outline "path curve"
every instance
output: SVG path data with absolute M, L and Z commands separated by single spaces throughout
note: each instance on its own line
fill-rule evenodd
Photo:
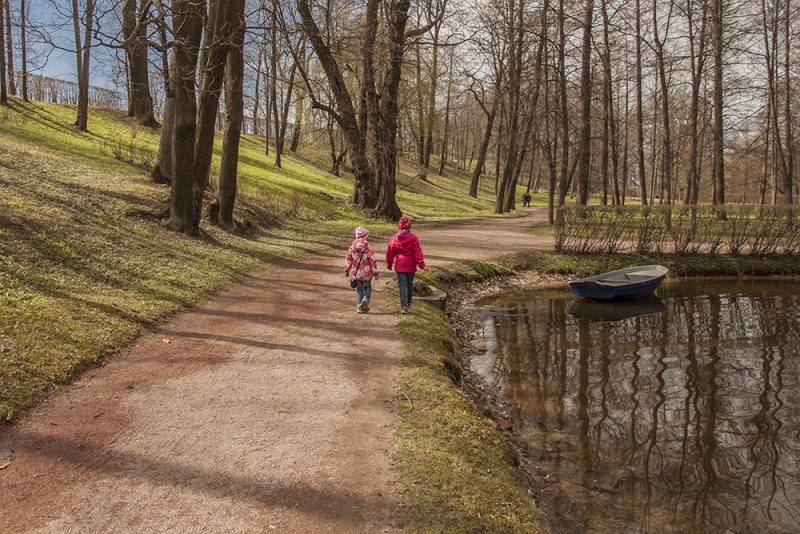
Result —
M 400 504 L 390 458 L 395 417 L 392 411 L 395 378 L 399 375 L 402 346 L 394 304 L 381 292 L 374 294 L 370 314 L 356 315 L 354 296 L 341 272 L 345 251 L 332 251 L 286 267 L 265 272 L 140 339 L 127 350 L 92 369 L 0 433 L 0 533 L 199 532 L 361 533 L 402 532 L 392 517 Z M 418 232 L 428 264 L 496 256 L 517 250 L 552 249 L 551 239 L 526 235 L 527 228 L 547 220 L 544 209 L 532 208 L 528 217 L 491 219 L 455 224 Z M 388 240 L 371 240 L 381 262 Z

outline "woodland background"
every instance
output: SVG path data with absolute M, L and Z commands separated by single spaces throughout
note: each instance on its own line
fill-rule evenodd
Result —
M 5 0 L 2 11 L 2 95 L 76 104 L 76 128 L 87 131 L 87 105 L 123 108 L 143 126 L 161 128 L 161 144 L 151 177 L 171 185 L 170 227 L 194 236 L 204 212 L 224 227 L 233 228 L 239 131 L 266 136 L 267 155 L 280 168 L 282 154 L 311 145 L 329 145 L 331 173 L 351 172 L 355 180 L 352 203 L 361 210 L 394 220 L 401 214 L 395 198 L 399 157 L 413 159 L 420 180 L 450 164 L 472 175 L 470 195 L 475 196 L 482 172 L 494 178 L 495 213 L 515 209 L 517 186 L 549 192 L 550 214 L 572 196 L 579 205 L 594 201 L 604 204 L 796 204 L 799 190 L 794 175 L 798 53 L 798 4 L 792 0 L 663 0 L 624 2 L 620 0 L 369 0 L 358 2 L 174 0 Z M 72 54 L 75 76 L 71 81 L 41 77 L 42 68 L 59 53 Z M 211 145 L 215 129 L 225 131 L 220 176 L 210 176 Z

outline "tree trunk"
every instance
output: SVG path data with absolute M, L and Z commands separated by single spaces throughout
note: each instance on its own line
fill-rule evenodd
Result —
M 785 193 L 784 201 L 786 205 L 793 205 L 793 170 L 794 142 L 792 112 L 791 108 L 792 94 L 791 59 L 791 48 L 790 44 L 791 28 L 791 0 L 785 0 L 784 19 L 784 106 L 786 151 L 785 157 L 786 161 L 786 171 L 784 182 Z
M 578 193 L 577 203 L 584 206 L 588 204 L 589 192 L 591 145 L 591 110 L 592 90 L 591 67 L 592 31 L 593 8 L 594 0 L 586 0 L 583 30 L 583 35 L 581 67 L 581 93 L 582 111 L 581 134 L 578 181 L 577 179 Z
M 27 15 L 26 0 L 20 0 L 20 35 L 21 57 L 21 89 L 23 101 L 28 103 L 29 99 L 28 92 L 27 49 Z
M 662 191 L 666 191 L 666 200 L 668 204 L 672 204 L 672 151 L 671 126 L 670 103 L 663 44 L 659 34 L 657 11 L 658 7 L 657 0 L 653 0 L 653 19 L 654 39 L 658 74 L 662 96 L 663 149 L 662 168 Z M 664 40 L 665 42 L 668 38 L 670 20 L 668 16 L 666 27 Z
M 4 0 L 5 7 L 6 37 L 7 69 L 8 75 L 7 86 L 8 94 L 16 97 L 16 88 L 14 63 L 13 48 L 13 39 L 11 17 L 11 0 Z
M 8 104 L 8 91 L 6 75 L 5 58 L 4 19 L 4 13 L 3 6 L 0 4 L 0 105 L 7 106 Z
M 601 169 L 603 181 L 603 195 L 602 202 L 605 206 L 608 202 L 608 195 L 609 185 L 613 185 L 612 190 L 612 205 L 620 205 L 619 183 L 617 173 L 618 160 L 617 155 L 617 133 L 614 113 L 613 84 L 611 64 L 611 45 L 609 31 L 610 24 L 607 6 L 607 0 L 601 0 L 601 12 L 603 23 L 603 50 L 602 54 L 603 76 L 603 144 L 601 160 Z
M 260 136 L 259 112 L 260 108 L 260 85 L 262 73 L 261 72 L 261 67 L 263 56 L 263 49 L 259 46 L 259 52 L 256 66 L 254 94 L 253 99 L 253 135 Z
M 567 100 L 566 45 L 565 20 L 566 20 L 564 0 L 559 0 L 558 17 L 559 45 L 558 44 L 559 92 L 559 102 L 561 134 L 561 153 L 560 170 L 558 194 L 558 207 L 564 206 L 569 186 L 568 172 L 569 158 L 569 120 Z
M 374 136 L 373 150 L 376 155 L 376 175 L 379 194 L 376 210 L 377 214 L 391 220 L 397 221 L 403 215 L 396 201 L 396 181 L 397 155 L 396 151 L 397 119 L 399 111 L 398 97 L 401 80 L 403 55 L 405 48 L 405 32 L 411 0 L 400 0 L 392 4 L 389 44 L 389 67 L 385 77 L 378 110 L 379 120 L 373 120 Z
M 297 0 L 297 6 L 302 18 L 302 24 L 328 80 L 336 106 L 336 110 L 329 110 L 341 129 L 348 147 L 349 156 L 355 180 L 353 199 L 353 204 L 362 209 L 374 209 L 377 204 L 377 195 L 373 183 L 373 172 L 367 156 L 366 133 L 360 127 L 358 117 L 344 78 L 332 53 L 322 36 L 319 29 L 313 19 L 308 0 Z M 372 16 L 377 17 L 377 5 Z
M 636 90 L 637 110 L 636 108 L 637 144 L 638 176 L 640 188 L 640 199 L 643 206 L 647 206 L 647 193 L 644 148 L 644 119 L 643 100 L 642 77 L 642 40 L 643 42 L 641 23 L 641 5 L 640 0 L 636 0 L 635 14 L 636 24 Z
M 225 88 L 225 120 L 217 202 L 219 206 L 219 225 L 232 231 L 235 227 L 233 215 L 237 189 L 237 175 L 240 137 L 244 111 L 243 87 L 244 69 L 243 51 L 245 31 L 244 0 L 233 0 L 231 4 L 233 9 L 230 20 L 233 25 L 232 38 L 232 44 L 229 48 L 227 62 L 227 82 Z
M 196 191 L 202 199 L 208 184 L 212 158 L 220 96 L 225 76 L 226 61 L 230 47 L 231 29 L 231 2 L 224 0 L 211 0 L 204 30 L 203 47 L 200 59 L 200 81 L 196 125 L 196 136 L 194 142 L 194 161 L 193 174 Z
M 174 96 L 168 96 L 165 100 L 162 122 L 159 141 L 159 147 L 155 166 L 150 174 L 150 179 L 155 183 L 165 185 L 171 184 L 173 176 L 172 145 L 174 118 Z
M 78 0 L 72 0 L 73 14 L 73 23 L 75 35 L 75 43 L 77 70 L 78 86 L 77 115 L 75 125 L 79 131 L 87 131 L 88 127 L 89 72 L 90 55 L 92 45 L 91 41 L 93 28 L 94 6 L 94 0 L 86 0 L 84 15 L 85 20 L 81 21 L 78 4 Z M 83 24 L 84 36 L 81 40 L 81 25 Z
M 693 13 L 693 0 L 687 0 L 687 10 L 689 33 L 692 91 L 689 116 L 690 126 L 689 133 L 690 137 L 689 162 L 689 167 L 687 171 L 685 205 L 696 205 L 699 200 L 699 160 L 700 152 L 699 148 L 700 140 L 699 130 L 700 96 L 705 59 L 707 16 L 708 11 L 705 0 L 701 0 L 701 16 L 699 41 L 695 49 L 695 39 Z
M 724 45 L 723 38 L 723 0 L 714 0 L 713 4 L 714 10 L 713 22 L 714 26 L 715 57 L 714 68 L 714 86 L 713 90 L 714 108 L 714 167 L 713 171 L 715 188 L 714 195 L 714 205 L 725 206 L 725 176 L 724 153 L 723 103 L 723 49 Z M 719 217 L 724 218 L 724 211 L 718 211 Z
M 292 141 L 290 146 L 290 150 L 293 154 L 297 152 L 302 135 L 302 131 L 304 120 L 304 113 L 307 90 L 303 83 L 293 84 L 296 95 L 295 100 L 295 122 L 293 130 Z M 299 60 L 301 64 L 305 64 L 305 48 L 303 45 L 299 54 Z M 293 67 L 292 77 L 294 80 L 294 72 L 295 68 Z
M 279 0 L 272 0 L 271 23 L 271 43 L 270 66 L 270 81 L 269 90 L 274 131 L 275 139 L 275 166 L 281 169 L 282 163 L 283 140 L 281 137 L 281 126 L 277 95 L 278 75 L 278 38 L 277 33 Z
M 430 83 L 426 127 L 426 135 L 424 149 L 424 158 L 423 165 L 426 171 L 430 164 L 430 159 L 433 149 L 433 133 L 435 125 L 436 113 L 436 95 L 438 90 L 439 70 L 439 50 L 440 52 L 439 38 L 441 26 L 441 21 L 433 27 L 432 55 L 433 54 L 430 77 L 431 79 Z
M 410 120 L 409 122 L 412 129 L 412 134 L 415 139 L 416 151 L 416 162 L 418 169 L 418 177 L 423 180 L 427 180 L 427 168 L 425 165 L 425 147 L 426 129 L 424 97 L 422 74 L 422 60 L 420 51 L 421 43 L 416 43 L 413 48 L 415 53 L 414 69 L 416 74 L 416 100 L 415 104 L 416 110 L 416 120 Z
M 449 140 L 450 115 L 453 79 L 453 55 L 451 52 L 450 57 L 450 62 L 448 84 L 447 94 L 445 107 L 444 128 L 442 139 L 442 144 L 440 156 L 440 162 L 438 171 L 438 175 L 441 176 L 445 167 L 448 156 L 447 148 Z
M 487 110 L 479 100 L 479 102 L 487 116 L 487 121 L 486 126 L 479 150 L 474 171 L 473 171 L 470 188 L 470 196 L 477 199 L 479 181 L 484 169 L 487 154 L 494 126 L 494 121 L 496 117 L 499 104 L 499 98 L 496 94 L 495 96 L 491 111 Z
M 197 0 L 176 0 L 173 4 L 173 34 L 175 38 L 175 46 L 173 56 L 174 66 L 171 70 L 171 85 L 174 90 L 172 145 L 172 166 L 174 175 L 171 183 L 169 228 L 195 237 L 199 233 L 200 197 L 196 192 L 193 177 L 197 106 L 195 99 L 195 83 L 199 44 L 201 39 L 204 4 Z
M 508 50 L 508 77 L 506 87 L 510 119 L 509 130 L 506 136 L 509 140 L 508 153 L 503 172 L 502 180 L 496 190 L 496 197 L 494 213 L 499 214 L 504 212 L 506 195 L 506 191 L 513 188 L 513 177 L 519 152 L 519 123 L 522 75 L 522 28 L 523 8 L 513 0 L 509 4 L 509 14 L 510 24 L 506 30 Z M 499 153 L 497 159 L 499 165 L 500 158 Z M 498 60 L 504 61 L 505 57 Z M 500 178 L 498 173 L 496 180 Z
M 138 11 L 136 7 L 136 0 L 123 0 L 123 33 L 125 41 L 125 48 L 130 70 L 129 116 L 134 118 L 139 124 L 152 127 L 156 125 L 153 108 L 153 102 L 150 90 L 148 58 L 146 12 L 149 8 L 149 0 L 141 0 Z
M 276 138 L 276 153 L 282 154 L 284 149 L 288 116 L 291 105 L 291 99 L 294 89 L 294 83 L 297 67 L 297 63 L 292 63 L 284 101 L 280 119 L 280 130 Z M 278 158 L 276 155 L 276 166 L 280 167 L 277 160 Z

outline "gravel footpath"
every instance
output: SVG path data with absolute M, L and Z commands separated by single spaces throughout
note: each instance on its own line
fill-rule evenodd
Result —
M 0 533 L 199 532 L 361 533 L 402 532 L 392 517 L 401 503 L 390 458 L 396 417 L 393 412 L 394 379 L 399 375 L 402 348 L 395 305 L 384 290 L 373 293 L 370 314 L 355 314 L 355 296 L 342 273 L 345 250 L 326 253 L 286 267 L 265 272 L 140 339 L 127 350 L 88 371 L 12 425 L 0 429 Z M 527 249 L 552 249 L 551 239 L 526 236 L 525 230 L 547 219 L 544 209 L 532 208 L 528 217 L 473 221 L 418 232 L 428 265 L 490 257 Z M 370 240 L 379 257 L 383 282 L 391 278 L 381 264 L 388 240 Z

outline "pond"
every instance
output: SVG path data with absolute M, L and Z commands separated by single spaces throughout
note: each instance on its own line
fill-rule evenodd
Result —
M 661 285 L 656 296 L 614 307 L 576 299 L 567 290 L 514 293 L 479 303 L 482 328 L 475 334 L 485 342 L 486 350 L 469 363 L 491 390 L 511 405 L 509 419 L 533 463 L 539 501 L 557 533 L 723 533 L 800 532 L 800 283 L 796 280 L 754 281 L 698 280 Z

